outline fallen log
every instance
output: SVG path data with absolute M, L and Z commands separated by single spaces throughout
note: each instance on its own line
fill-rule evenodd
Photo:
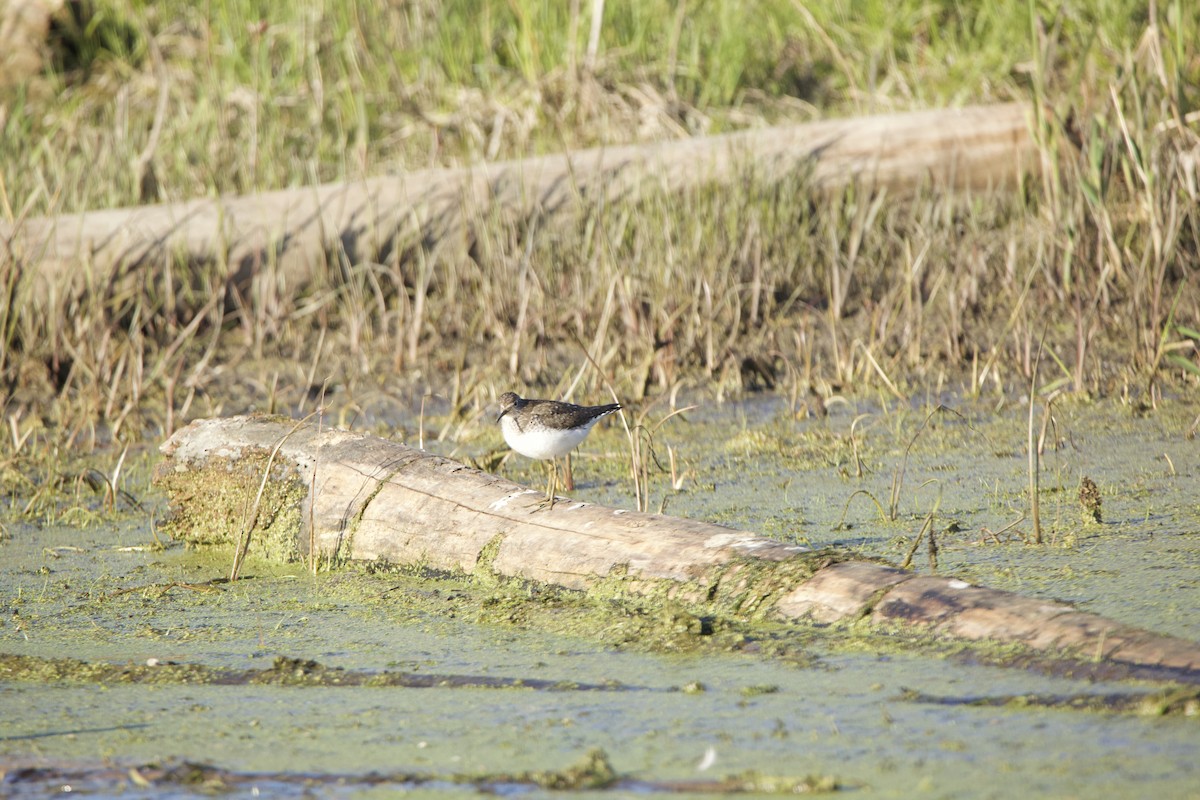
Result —
M 1065 652 L 1076 658 L 1160 669 L 1200 679 L 1200 644 L 1135 628 L 1057 602 L 1037 600 L 944 577 L 919 575 L 884 565 L 783 543 L 710 523 L 614 509 L 565 499 L 546 508 L 543 493 L 450 460 L 371 436 L 270 417 L 251 416 L 197 421 L 175 433 L 161 448 L 165 457 L 154 478 L 171 500 L 171 535 L 193 543 L 234 545 L 248 534 L 253 546 L 272 559 L 297 559 L 314 553 L 328 560 L 376 560 L 536 581 L 618 597 L 654 595 L 747 619 L 809 619 L 822 623 L 863 620 L 879 625 L 918 625 L 956 638 L 1020 643 L 1038 651 Z
M 652 144 L 621 146 L 453 169 L 429 169 L 364 180 L 289 189 L 239 197 L 210 198 L 141 207 L 93 211 L 0 224 L 0 258 L 15 258 L 24 269 L 26 297 L 37 306 L 92 286 L 120 287 L 123 275 L 136 288 L 139 274 L 175 256 L 189 263 L 226 262 L 236 282 L 245 282 L 268 262 L 293 286 L 304 286 L 323 265 L 330 246 L 338 246 L 354 264 L 366 260 L 385 262 L 415 241 L 427 246 L 465 239 L 472 220 L 500 210 L 524 217 L 536 214 L 546 223 L 572 219 L 589 203 L 636 199 L 647 185 L 677 192 L 709 182 L 733 182 L 748 174 L 809 176 L 815 189 L 831 189 L 853 183 L 900 193 L 925 184 L 936 188 L 985 189 L 1014 184 L 1040 164 L 1023 104 L 1006 104 L 834 120 Z

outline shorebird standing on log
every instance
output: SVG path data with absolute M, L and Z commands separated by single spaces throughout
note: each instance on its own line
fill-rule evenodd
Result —
M 618 403 L 594 406 L 580 406 L 558 401 L 522 398 L 514 392 L 505 392 L 499 399 L 501 411 L 497 419 L 506 442 L 512 450 L 530 458 L 549 461 L 549 475 L 546 499 L 553 508 L 557 476 L 556 459 L 569 453 L 585 439 L 597 421 L 622 408 Z

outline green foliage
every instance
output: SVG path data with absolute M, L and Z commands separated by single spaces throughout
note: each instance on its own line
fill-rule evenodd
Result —
M 591 3 L 581 3 L 574 19 L 569 3 L 544 0 L 454 0 L 444 3 L 289 3 L 278 0 L 216 0 L 200 5 L 175 1 L 93 0 L 69 5 L 57 22 L 52 70 L 6 102 L 8 113 L 0 144 L 11 157 L 0 167 L 9 199 L 38 213 L 98 208 L 201 194 L 263 190 L 372 173 L 391 165 L 422 166 L 478 156 L 507 157 L 680 130 L 721 129 L 794 116 L 803 107 L 833 114 L 1017 98 L 1027 94 L 1038 43 L 1031 43 L 1029 11 L 1023 4 L 867 0 L 804 4 L 791 0 L 607 3 L 592 71 L 587 73 Z M 1093 3 L 1035 4 L 1034 28 L 1045 32 L 1045 94 L 1072 103 L 1125 79 L 1146 24 L 1144 3 L 1110 0 L 1098 8 Z M 1185 112 L 1197 82 L 1197 9 L 1175 2 L 1160 17 L 1164 69 L 1175 76 L 1173 101 Z M 156 184 L 149 193 L 128 166 L 148 151 Z M 165 113 L 157 100 L 165 83 Z

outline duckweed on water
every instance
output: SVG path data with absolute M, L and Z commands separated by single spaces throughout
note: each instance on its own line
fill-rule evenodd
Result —
M 149 659 L 145 664 L 117 664 L 91 663 L 75 659 L 0 654 L 0 680 L 37 683 L 168 684 L 239 686 L 331 687 L 470 688 L 496 688 L 571 691 L 611 691 L 629 688 L 613 682 L 593 685 L 559 681 L 547 681 L 529 677 L 507 679 L 488 676 L 422 674 L 330 668 L 313 660 L 277 656 L 270 667 L 262 669 L 225 669 Z

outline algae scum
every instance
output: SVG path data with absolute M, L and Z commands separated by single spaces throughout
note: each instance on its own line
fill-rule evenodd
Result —
M 447 796 L 502 792 L 761 793 L 846 790 L 874 797 L 1191 796 L 1200 784 L 1195 694 L 1133 681 L 1082 680 L 1002 665 L 1009 650 L 948 645 L 913 633 L 700 620 L 675 607 L 618 608 L 568 592 L 412 570 L 352 568 L 318 575 L 250 560 L 236 583 L 227 583 L 230 554 L 156 548 L 150 520 L 141 516 L 81 528 L 10 523 L 0 547 L 0 590 L 4 600 L 0 671 L 0 753 L 6 793 L 32 796 L 68 786 L 100 797 L 128 790 L 151 798 L 255 789 L 273 795 L 339 796 L 379 792 Z M 710 519 L 818 546 L 841 546 L 900 562 L 923 527 L 936 533 L 938 571 L 1029 594 L 1065 599 L 1125 622 L 1194 639 L 1200 638 L 1200 508 L 1196 499 L 1198 444 L 1184 435 L 1197 407 L 1179 403 L 1142 417 L 1116 404 L 1057 408 L 1042 470 L 1047 545 L 1027 546 L 1022 512 L 1021 409 L 927 416 L 928 410 L 880 412 L 850 428 L 860 409 L 834 408 L 828 419 L 798 420 L 779 400 L 686 415 L 663 428 L 656 446 L 671 444 L 684 479 L 676 490 L 660 477 L 651 494 L 673 513 Z M 628 494 L 613 458 L 576 461 L 577 496 L 628 507 Z M 1084 522 L 1077 491 L 1085 474 L 1098 487 L 1103 521 Z M 598 430 L 584 456 L 619 450 L 618 432 Z M 886 512 L 899 464 L 906 463 L 895 520 L 880 518 Z M 539 465 L 513 461 L 509 475 L 537 475 Z M 931 569 L 924 541 L 914 554 L 914 568 Z

